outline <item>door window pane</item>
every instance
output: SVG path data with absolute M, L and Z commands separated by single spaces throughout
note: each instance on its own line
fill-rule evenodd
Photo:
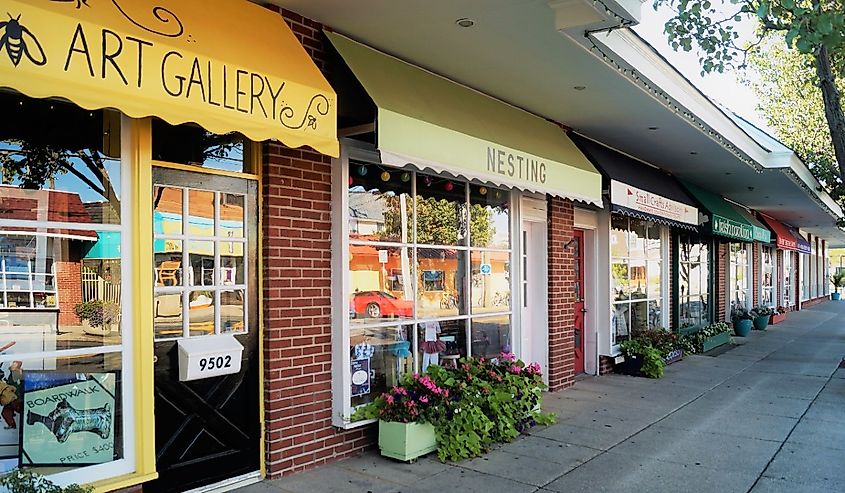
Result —
M 155 186 L 153 192 L 153 204 L 154 210 L 153 215 L 154 229 L 154 233 L 160 235 L 179 235 L 183 234 L 183 189 L 163 186 Z
M 189 213 L 188 230 L 185 234 L 195 237 L 202 236 L 214 236 L 215 232 L 215 193 L 210 191 L 196 190 L 191 189 L 188 194 Z
M 243 238 L 245 225 L 244 220 L 244 204 L 245 198 L 243 195 L 224 193 L 219 193 L 220 202 L 219 207 L 220 215 L 220 219 L 218 236 L 233 238 Z
M 181 337 L 183 334 L 183 323 L 182 292 L 176 293 L 156 293 L 154 297 L 154 331 L 156 339 Z
M 245 291 L 241 289 L 240 290 L 220 291 L 220 319 L 221 333 L 240 333 L 245 332 Z

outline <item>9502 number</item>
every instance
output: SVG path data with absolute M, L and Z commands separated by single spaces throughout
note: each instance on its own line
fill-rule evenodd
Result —
M 232 359 L 231 355 L 226 355 L 224 356 L 215 356 L 204 358 L 200 358 L 198 361 L 200 371 L 211 371 L 217 369 L 230 368 Z

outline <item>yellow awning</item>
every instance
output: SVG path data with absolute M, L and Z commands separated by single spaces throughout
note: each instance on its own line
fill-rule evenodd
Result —
M 290 147 L 310 146 L 323 154 L 338 156 L 336 129 L 336 95 L 279 14 L 243 0 L 88 0 L 34 1 L 5 0 L 2 9 L 5 46 L 0 51 L 0 86 L 12 88 L 34 98 L 63 97 L 87 109 L 114 108 L 134 117 L 157 116 L 172 124 L 194 122 L 215 133 L 240 132 L 254 140 L 278 139 Z
M 601 205 L 601 176 L 560 127 L 553 123 L 334 33 L 326 34 L 377 106 L 377 145 L 384 163 L 399 166 L 408 164 L 519 189 L 550 194 Z

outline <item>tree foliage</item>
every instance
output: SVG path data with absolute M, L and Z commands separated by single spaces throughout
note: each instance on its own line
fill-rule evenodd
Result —
M 665 23 L 665 33 L 670 44 L 674 49 L 688 51 L 697 50 L 703 74 L 744 67 L 750 54 L 758 50 L 770 34 L 778 36 L 786 46 L 812 58 L 815 73 L 814 82 L 821 96 L 830 138 L 840 177 L 845 176 L 845 123 L 839 91 L 836 84 L 836 72 L 845 61 L 845 0 L 718 0 L 716 4 L 709 0 L 654 0 L 654 7 L 669 6 L 676 14 Z M 743 39 L 742 28 L 750 21 L 757 27 L 750 39 Z
M 416 203 L 417 211 L 417 242 L 426 244 L 447 245 L 456 245 L 460 243 L 458 235 L 460 231 L 466 231 L 465 207 L 454 201 L 418 198 Z M 496 232 L 492 220 L 492 211 L 478 204 L 473 204 L 470 209 L 470 233 L 473 246 L 488 246 Z M 384 236 L 390 236 L 401 230 L 401 217 L 398 197 L 384 197 L 389 203 L 385 210 L 384 216 L 385 220 Z M 413 222 L 412 211 L 409 206 L 406 210 L 406 220 L 409 227 Z
M 786 47 L 780 40 L 770 38 L 761 43 L 761 50 L 750 54 L 746 70 L 740 73 L 740 80 L 752 89 L 759 99 L 757 108 L 769 127 L 774 130 L 778 139 L 791 148 L 807 163 L 812 173 L 828 190 L 835 200 L 845 207 L 845 187 L 839 175 L 836 159 L 831 142 L 830 130 L 825 119 L 824 104 L 818 88 L 812 56 Z M 844 88 L 845 66 L 840 65 L 836 67 L 837 83 L 840 90 Z

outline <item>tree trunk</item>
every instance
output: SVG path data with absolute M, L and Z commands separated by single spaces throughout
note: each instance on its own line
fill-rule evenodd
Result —
M 815 52 L 815 64 L 824 103 L 825 115 L 829 128 L 835 155 L 838 165 L 840 177 L 845 183 L 845 115 L 842 108 L 840 94 L 835 83 L 835 75 L 832 69 L 830 54 L 826 47 L 822 46 Z

